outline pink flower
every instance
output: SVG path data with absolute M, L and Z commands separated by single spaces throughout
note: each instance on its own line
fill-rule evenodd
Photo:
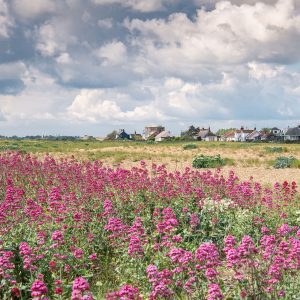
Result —
M 208 298 L 206 299 L 211 300 L 223 299 L 222 291 L 221 290 L 218 284 L 215 284 L 213 283 L 208 285 Z
M 74 257 L 78 259 L 81 259 L 83 257 L 84 253 L 84 251 L 82 249 L 78 248 L 79 249 L 75 249 L 75 251 L 73 253 Z
M 72 295 L 71 299 L 74 300 L 90 299 L 93 300 L 92 294 L 89 291 L 90 288 L 88 282 L 82 277 L 77 277 L 73 282 L 72 291 Z M 84 297 L 86 298 L 83 298 Z
M 282 236 L 284 236 L 290 233 L 291 229 L 289 228 L 288 224 L 284 223 L 284 225 L 283 223 L 279 229 L 278 227 L 277 233 L 281 235 Z
M 201 264 L 200 269 L 203 268 L 209 268 L 214 267 L 220 265 L 219 255 L 218 251 L 216 247 L 213 243 L 204 243 L 196 250 L 195 255 L 195 256 Z
M 141 242 L 138 236 L 131 236 L 130 239 L 128 253 L 131 256 L 139 256 L 143 255 L 143 249 L 141 245 Z
M 59 244 L 63 244 L 64 242 L 64 238 L 62 233 L 60 232 L 62 231 L 56 230 L 52 233 L 52 237 L 51 237 L 53 241 L 57 241 Z
M 45 296 L 48 290 L 44 282 L 40 280 L 35 280 L 32 285 L 31 288 L 31 295 L 34 299 L 39 300 L 44 294 Z
M 106 296 L 106 300 L 142 300 L 142 298 L 139 293 L 139 289 L 134 287 L 130 285 L 123 285 L 120 289 L 119 291 L 115 292 L 108 293 Z
M 98 254 L 94 253 L 90 255 L 89 258 L 92 262 L 93 261 L 97 259 L 97 255 Z
M 215 279 L 218 274 L 218 273 L 215 269 L 211 268 L 209 268 L 205 271 L 205 275 L 208 280 L 210 280 L 210 281 Z

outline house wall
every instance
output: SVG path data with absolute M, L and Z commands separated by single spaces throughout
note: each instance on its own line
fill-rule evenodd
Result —
M 207 136 L 209 137 L 205 137 L 204 140 L 205 141 L 217 141 L 218 140 L 217 136 Z
M 295 141 L 300 140 L 300 136 L 291 136 L 287 135 L 289 136 L 284 136 L 284 140 L 286 140 Z

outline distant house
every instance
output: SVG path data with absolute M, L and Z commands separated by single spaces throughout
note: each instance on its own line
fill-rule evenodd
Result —
M 81 139 L 86 141 L 89 140 L 94 140 L 95 138 L 93 136 L 85 135 L 82 137 L 81 138 Z
M 299 141 L 300 139 L 300 124 L 298 127 L 290 128 L 287 129 L 284 133 L 284 141 Z
M 220 137 L 220 139 L 221 141 L 230 142 L 235 140 L 235 131 L 233 130 L 231 130 L 227 132 Z
M 267 142 L 270 141 L 278 141 L 283 140 L 283 131 L 277 128 L 278 127 L 273 127 L 269 132 L 267 131 L 261 131 L 261 141 Z
M 271 130 L 271 133 L 275 136 L 280 136 L 282 132 L 283 131 L 276 127 L 273 127 Z
M 144 130 L 144 137 L 146 140 L 155 138 L 155 136 L 159 134 L 161 132 L 165 131 L 165 127 L 164 127 L 160 125 L 156 126 L 158 125 L 152 125 L 150 126 L 146 126 Z
M 244 129 L 243 125 L 240 130 L 235 130 L 234 135 L 234 141 L 237 142 L 245 142 L 247 138 L 248 135 L 252 133 L 252 132 L 256 130 L 257 129 L 250 130 L 252 129 Z
M 256 130 L 253 130 L 251 133 L 246 136 L 246 141 L 251 142 L 256 141 L 260 141 L 263 134 L 260 132 Z
M 159 133 L 155 136 L 155 140 L 156 142 L 160 142 L 165 140 L 171 137 L 170 131 L 167 131 L 165 130 Z
M 130 139 L 134 141 L 142 141 L 143 140 L 143 136 L 142 135 L 135 132 L 136 133 L 130 134 Z
M 124 129 L 120 129 L 117 134 L 116 137 L 116 139 L 123 140 L 128 140 L 130 139 L 130 135 L 126 133 Z
M 216 135 L 212 132 L 211 133 L 210 127 L 207 129 L 203 129 L 205 128 L 200 129 L 199 131 L 195 136 L 197 140 L 208 141 L 216 141 L 218 140 L 218 136 Z

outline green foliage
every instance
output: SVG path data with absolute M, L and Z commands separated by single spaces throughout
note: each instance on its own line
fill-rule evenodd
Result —
M 188 130 L 181 133 L 181 137 L 186 138 L 191 138 L 197 134 L 199 132 L 200 128 L 198 127 L 196 128 L 195 126 L 191 125 L 188 129 Z
M 117 131 L 115 130 L 114 129 L 111 133 L 107 134 L 106 138 L 104 139 L 109 140 L 115 140 L 116 139 Z
M 279 147 L 273 146 L 275 147 L 267 147 L 265 148 L 266 152 L 273 153 L 277 153 L 286 152 L 287 150 L 287 149 L 283 147 Z
M 216 133 L 216 135 L 221 136 L 228 132 L 233 131 L 236 129 L 234 128 L 230 128 L 226 129 L 222 128 L 223 129 L 219 129 Z
M 183 149 L 186 150 L 195 149 L 199 147 L 197 145 L 193 143 L 191 143 L 183 145 Z
M 198 155 L 193 158 L 192 165 L 195 168 L 213 168 L 220 167 L 225 165 L 225 161 L 223 160 L 219 154 L 215 156 L 208 156 L 201 154 L 199 155 Z
M 151 139 L 152 140 L 149 140 L 145 143 L 150 144 L 155 144 L 155 141 Z
M 279 157 L 277 157 L 273 165 L 274 168 L 276 169 L 291 168 L 296 159 L 292 156 L 287 157 L 283 156 Z
M 294 168 L 300 168 L 300 160 L 296 159 L 294 160 L 293 161 L 291 167 Z
M 228 166 L 235 166 L 236 164 L 234 159 L 230 158 L 224 158 L 224 164 Z

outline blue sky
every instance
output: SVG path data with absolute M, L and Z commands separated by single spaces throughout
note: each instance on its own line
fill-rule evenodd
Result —
M 0 134 L 8 135 L 55 134 L 102 136 L 114 129 L 124 128 L 128 131 L 141 131 L 146 124 L 163 124 L 176 134 L 192 124 L 205 127 L 209 125 L 213 128 L 240 126 L 257 127 L 277 126 L 284 127 L 297 125 L 300 121 L 300 0 L 235 0 L 229 1 L 207 0 L 69 0 L 0 0 Z

